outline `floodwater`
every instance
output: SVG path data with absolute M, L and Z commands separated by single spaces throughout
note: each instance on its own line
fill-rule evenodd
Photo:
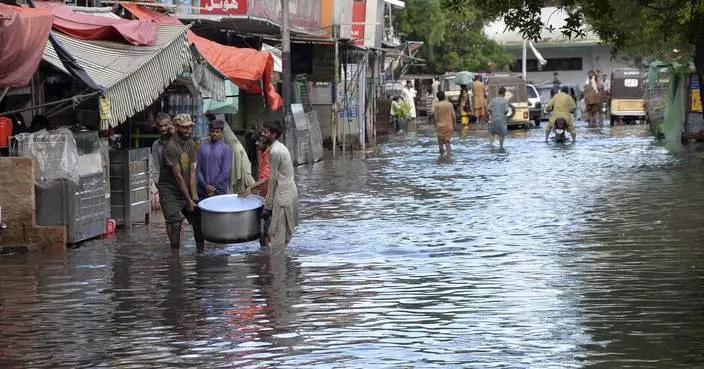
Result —
M 327 161 L 297 168 L 302 222 L 285 258 L 267 259 L 254 244 L 211 246 L 206 256 L 196 256 L 190 240 L 179 261 L 170 258 L 163 230 L 153 225 L 154 235 L 142 227 L 108 240 L 94 241 L 61 255 L 0 255 L 0 368 L 608 368 L 704 368 L 704 258 L 703 157 L 692 149 L 670 150 L 647 137 L 645 125 L 592 129 L 579 125 L 577 144 L 544 144 L 542 130 L 511 130 L 504 152 L 489 149 L 486 139 L 478 134 L 454 139 L 454 159 L 439 161 L 433 133 L 420 132 L 387 139 L 374 154 Z

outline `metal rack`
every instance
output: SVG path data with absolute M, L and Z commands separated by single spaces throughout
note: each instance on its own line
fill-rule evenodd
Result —
M 100 146 L 97 132 L 73 132 L 78 155 L 78 184 L 69 178 L 57 178 L 35 184 L 36 218 L 37 225 L 66 227 L 68 244 L 73 244 L 93 238 L 104 234 L 106 221 L 108 217 L 108 209 L 106 205 L 106 194 L 105 172 L 106 168 L 100 156 Z M 56 145 L 58 142 L 47 142 L 46 145 Z M 33 145 L 41 145 L 44 143 L 35 141 Z
M 110 151 L 110 177 L 111 199 L 111 215 L 118 225 L 122 225 L 131 228 L 134 222 L 143 221 L 148 224 L 151 209 L 150 174 L 150 148 L 140 148 L 138 149 L 126 149 Z

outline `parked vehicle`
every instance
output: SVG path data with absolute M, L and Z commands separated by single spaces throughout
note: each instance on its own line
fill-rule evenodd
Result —
M 645 107 L 645 99 L 644 80 L 645 74 L 642 70 L 631 68 L 622 68 L 613 71 L 611 77 L 610 104 L 609 102 L 610 118 L 610 122 L 612 126 L 618 120 L 626 122 L 644 121 L 646 116 Z
M 457 116 L 459 116 L 459 107 L 461 87 L 455 83 L 455 73 L 447 73 L 441 77 L 440 84 L 440 89 L 445 92 L 446 99 L 453 104 Z
M 530 126 L 530 114 L 528 98 L 528 91 L 526 81 L 519 77 L 511 76 L 507 74 L 493 74 L 488 77 L 487 85 L 489 102 L 493 97 L 498 96 L 498 91 L 501 86 L 506 87 L 506 98 L 509 102 L 510 106 L 508 115 L 509 119 L 508 126 L 522 126 L 526 128 Z
M 440 89 L 445 92 L 446 99 L 452 103 L 455 109 L 458 119 L 459 119 L 460 110 L 459 108 L 460 100 L 461 86 L 456 83 L 456 73 L 447 73 L 440 78 Z M 489 75 L 485 73 L 477 73 L 480 74 L 485 82 L 485 84 L 487 80 Z M 470 90 L 470 97 L 471 95 L 471 89 L 468 85 L 468 89 Z
M 527 92 L 529 108 L 529 112 L 530 120 L 534 123 L 536 127 L 539 127 L 540 125 L 543 113 L 542 104 L 541 98 L 535 86 L 531 84 L 527 84 Z

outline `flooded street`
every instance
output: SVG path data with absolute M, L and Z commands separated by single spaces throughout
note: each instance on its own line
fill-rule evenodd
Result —
M 692 368 L 704 365 L 704 257 L 703 156 L 688 149 L 676 153 L 653 141 L 644 125 L 594 129 L 579 124 L 577 144 L 545 144 L 543 129 L 511 130 L 503 153 L 490 149 L 484 133 L 453 139 L 454 160 L 439 161 L 434 133 L 424 131 L 387 139 L 374 154 L 327 161 L 297 168 L 302 220 L 285 259 L 270 260 L 258 252 L 258 244 L 211 246 L 205 256 L 196 256 L 191 238 L 179 261 L 170 258 L 166 237 L 159 225 L 120 233 L 113 239 L 94 241 L 60 255 L 0 255 L 0 368 L 600 368 Z

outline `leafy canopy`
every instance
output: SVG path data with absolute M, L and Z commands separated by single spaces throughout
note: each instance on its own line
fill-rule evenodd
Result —
M 396 29 L 400 31 L 403 40 L 425 42 L 417 57 L 425 60 L 425 67 L 419 69 L 425 72 L 436 74 L 441 74 L 450 71 L 468 70 L 475 71 L 486 71 L 490 62 L 494 65 L 496 69 L 502 69 L 515 62 L 515 58 L 504 50 L 500 45 L 486 37 L 483 33 L 483 26 L 490 20 L 481 16 L 469 3 L 459 8 L 455 1 L 447 0 L 407 0 L 405 8 L 395 16 Z
M 634 56 L 686 61 L 691 61 L 698 44 L 704 53 L 704 3 L 697 0 L 562 0 L 554 5 L 566 11 L 568 15 L 565 26 L 560 30 L 568 38 L 581 38 L 588 29 L 594 31 L 604 43 L 612 46 L 614 52 L 621 51 Z M 546 2 L 538 0 L 517 1 L 513 0 L 454 0 L 450 6 L 457 12 L 478 9 L 485 17 L 493 19 L 503 17 L 509 30 L 517 30 L 527 39 L 537 40 L 542 29 L 549 27 L 541 21 L 540 13 Z

